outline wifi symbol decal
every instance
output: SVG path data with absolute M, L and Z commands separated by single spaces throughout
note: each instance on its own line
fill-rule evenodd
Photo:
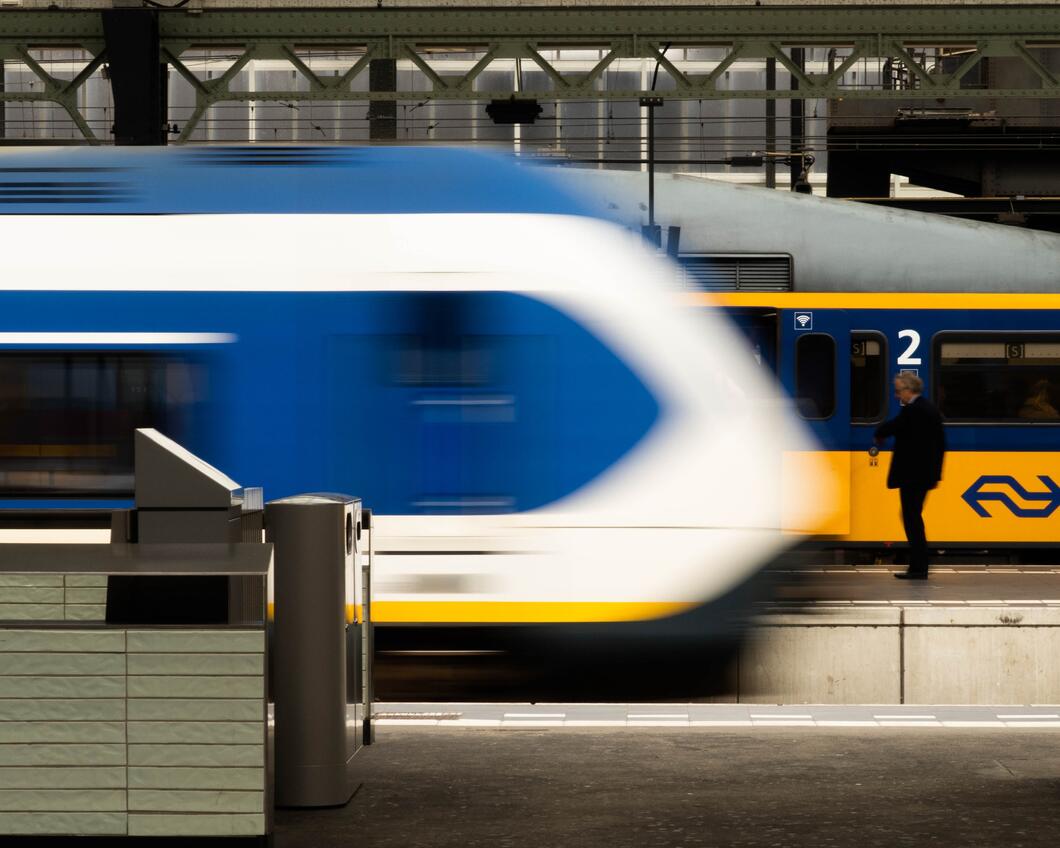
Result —
M 794 314 L 795 330 L 807 330 L 812 329 L 812 312 L 796 312 Z

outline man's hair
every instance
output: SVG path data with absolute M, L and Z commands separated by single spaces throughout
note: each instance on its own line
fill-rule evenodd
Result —
M 895 379 L 901 386 L 916 394 L 921 394 L 923 390 L 923 382 L 919 376 L 910 372 L 902 372 L 897 375 Z

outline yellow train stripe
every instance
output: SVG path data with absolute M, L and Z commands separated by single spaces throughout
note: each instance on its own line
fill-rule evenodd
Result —
M 905 292 L 885 293 L 797 292 L 719 292 L 715 293 L 689 293 L 681 295 L 682 302 L 696 306 L 767 307 L 797 309 L 896 309 L 911 310 L 922 309 L 975 310 L 998 309 L 1027 310 L 1060 310 L 1060 294 L 960 293 L 915 293 Z
M 471 601 L 377 601 L 372 606 L 372 620 L 378 623 L 584 623 L 647 620 L 669 616 L 691 609 L 695 604 L 676 602 L 539 602 Z
M 438 624 L 531 623 L 590 623 L 647 620 L 665 617 L 690 610 L 696 604 L 683 602 L 516 602 L 494 601 L 377 601 L 372 606 L 372 620 L 376 623 Z M 347 605 L 347 623 L 361 621 L 361 606 Z M 270 621 L 274 616 L 274 604 L 270 602 L 267 607 Z

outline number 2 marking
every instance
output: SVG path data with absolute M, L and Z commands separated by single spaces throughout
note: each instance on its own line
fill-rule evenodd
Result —
M 913 355 L 918 349 L 921 339 L 919 332 L 912 329 L 903 329 L 898 332 L 898 339 L 909 339 L 909 344 L 905 351 L 897 358 L 897 365 L 918 365 L 922 364 L 921 358 Z

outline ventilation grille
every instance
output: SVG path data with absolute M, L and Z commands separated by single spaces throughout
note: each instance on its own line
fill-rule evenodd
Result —
M 715 291 L 788 291 L 792 289 L 793 277 L 791 256 L 785 255 L 735 254 L 693 255 L 680 255 L 679 261 L 683 271 L 682 276 L 684 285 L 692 290 Z
M 276 146 L 255 145 L 250 146 L 216 147 L 189 150 L 189 156 L 196 164 L 209 166 L 232 167 L 292 167 L 349 166 L 354 164 L 355 155 L 348 149 L 332 149 L 317 147 Z

